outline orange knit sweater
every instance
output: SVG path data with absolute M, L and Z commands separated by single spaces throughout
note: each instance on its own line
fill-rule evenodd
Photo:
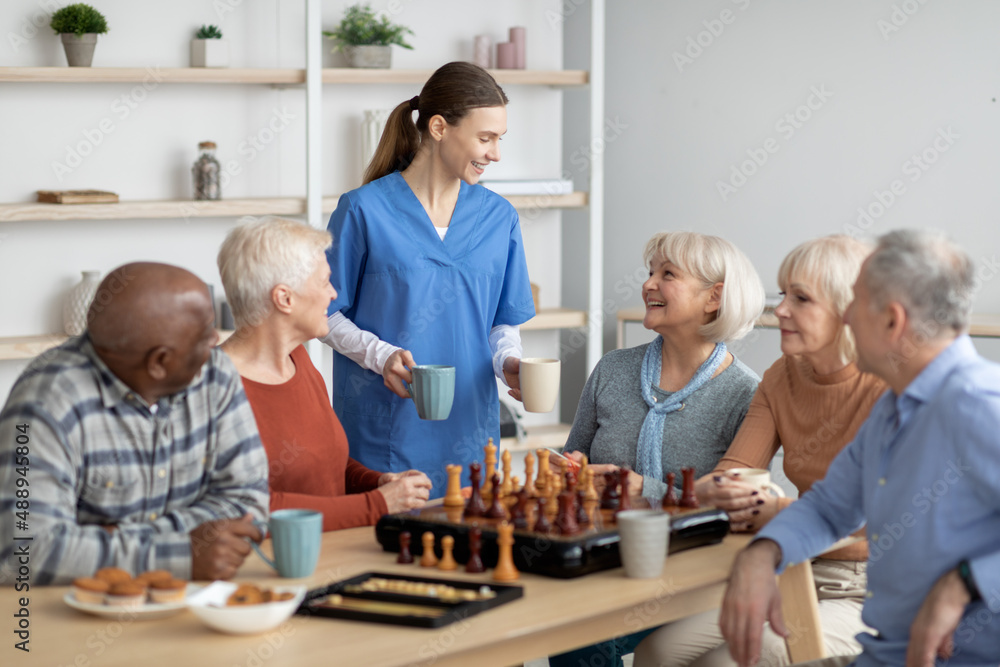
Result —
M 886 384 L 877 376 L 860 372 L 854 362 L 838 372 L 818 377 L 808 362 L 797 356 L 783 356 L 765 372 L 737 436 L 715 469 L 720 470 L 736 467 L 767 468 L 779 447 L 784 447 L 784 472 L 801 494 L 807 492 L 813 483 L 822 478 L 833 459 L 853 438 L 874 404 L 887 388 Z M 826 558 L 863 561 L 867 559 L 867 543 L 861 542 L 827 554 Z M 794 500 L 784 499 L 778 501 L 781 508 L 787 507 Z
M 278 385 L 262 384 L 243 377 L 243 384 L 253 410 L 269 463 L 270 509 L 305 508 L 323 512 L 323 531 L 374 524 L 388 510 L 384 498 L 377 488 L 380 474 L 349 458 L 347 437 L 332 408 L 322 377 L 313 365 L 304 347 L 300 346 L 290 354 L 297 371 L 288 382 Z

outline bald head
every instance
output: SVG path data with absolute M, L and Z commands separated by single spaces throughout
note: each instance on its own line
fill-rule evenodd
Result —
M 156 346 L 167 345 L 176 347 L 179 341 L 189 337 L 193 327 L 203 327 L 206 320 L 212 316 L 213 310 L 208 291 L 203 281 L 187 270 L 166 264 L 152 263 L 132 263 L 115 269 L 103 280 L 96 293 L 87 315 L 89 334 L 95 347 L 125 355 L 137 354 L 142 355 Z

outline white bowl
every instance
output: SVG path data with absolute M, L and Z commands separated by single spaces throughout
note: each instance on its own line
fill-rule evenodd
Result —
M 188 597 L 187 604 L 190 610 L 210 628 L 227 634 L 254 634 L 273 629 L 292 616 L 302 601 L 307 590 L 306 586 L 280 586 L 270 587 L 277 592 L 292 592 L 295 596 L 290 600 L 243 606 L 226 606 L 226 601 L 238 585 L 232 582 L 217 581 Z

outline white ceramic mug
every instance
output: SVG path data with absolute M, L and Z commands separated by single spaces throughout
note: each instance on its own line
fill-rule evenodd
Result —
M 557 359 L 535 358 L 525 358 L 520 360 L 519 380 L 522 402 L 527 412 L 542 413 L 553 411 L 558 394 L 560 382 L 561 362 Z
M 749 484 L 763 491 L 770 491 L 774 496 L 783 497 L 786 495 L 780 486 L 771 481 L 770 473 L 767 469 L 751 468 L 733 468 L 725 471 L 728 476 L 735 480 Z
M 620 538 L 619 550 L 625 576 L 632 578 L 655 578 L 660 576 L 667 556 L 670 533 L 669 526 L 669 513 L 650 509 L 637 509 L 618 512 L 615 518 Z

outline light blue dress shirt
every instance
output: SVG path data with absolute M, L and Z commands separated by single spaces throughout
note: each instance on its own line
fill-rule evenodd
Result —
M 955 633 L 955 652 L 948 665 L 997 665 L 1000 661 L 1000 366 L 980 358 L 968 336 L 962 336 L 937 356 L 898 397 L 890 390 L 879 399 L 854 440 L 833 460 L 826 477 L 767 525 L 757 537 L 773 539 L 783 549 L 779 570 L 819 554 L 837 539 L 849 535 L 867 521 L 866 533 L 869 545 L 868 591 L 861 618 L 879 633 L 858 635 L 864 649 L 857 665 L 904 664 L 911 624 L 934 583 L 967 558 L 983 600 L 969 605 Z

